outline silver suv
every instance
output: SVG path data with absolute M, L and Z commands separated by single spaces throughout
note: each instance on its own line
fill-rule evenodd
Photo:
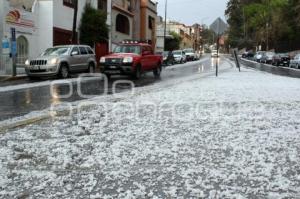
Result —
M 82 45 L 67 45 L 63 46 L 57 46 L 48 49 L 37 58 L 31 60 L 27 60 L 25 64 L 26 66 L 26 72 L 29 78 L 33 79 L 40 77 L 58 76 L 62 78 L 67 78 L 70 73 L 81 72 L 85 72 L 94 73 L 96 65 L 96 60 L 94 51 L 88 46 Z

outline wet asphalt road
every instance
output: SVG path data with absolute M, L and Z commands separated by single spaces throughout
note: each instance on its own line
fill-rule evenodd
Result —
M 58 104 L 62 102 L 73 102 L 84 99 L 77 93 L 77 82 L 73 81 L 73 94 L 68 98 L 62 99 L 52 95 L 57 94 L 61 95 L 69 93 L 69 85 L 55 85 L 51 93 L 50 85 L 37 86 L 32 88 L 26 88 L 0 92 L 0 121 L 2 121 L 16 117 L 23 116 L 33 111 L 39 111 L 51 107 L 52 104 Z M 177 65 L 163 70 L 161 78 L 159 79 L 154 78 L 153 73 L 147 73 L 139 80 L 135 80 L 133 81 L 136 87 L 141 87 L 157 83 L 158 82 L 190 75 L 197 73 L 206 73 L 214 70 L 212 62 L 216 62 L 207 56 L 198 61 L 188 63 L 184 65 Z M 92 78 L 81 84 L 81 92 L 86 95 L 102 95 L 104 89 L 103 82 L 99 79 Z M 112 85 L 115 80 L 132 80 L 127 77 L 112 77 L 108 84 L 108 93 L 111 93 Z M 25 84 L 32 83 L 28 80 L 20 80 L 9 83 L 12 85 L 21 86 Z M 119 85 L 116 91 L 121 92 L 128 89 L 130 85 Z M 43 80 L 38 82 L 34 82 L 34 84 L 40 84 Z

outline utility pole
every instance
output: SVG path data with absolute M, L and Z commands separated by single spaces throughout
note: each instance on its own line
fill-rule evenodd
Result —
M 219 62 L 218 64 L 219 58 L 219 49 L 220 45 L 219 47 L 220 35 L 220 17 L 218 20 L 218 24 L 217 28 L 218 26 L 217 30 L 218 29 L 217 33 L 218 31 L 217 36 L 217 52 L 216 67 L 216 77 L 218 77 L 219 67 Z
M 78 7 L 78 0 L 73 0 L 74 9 L 73 24 L 72 33 L 72 37 L 71 39 L 73 44 L 77 44 L 78 43 L 77 36 L 77 30 L 76 32 L 77 27 L 77 23 Z
M 168 2 L 169 1 L 165 0 L 165 15 L 164 30 L 164 50 L 166 50 L 166 33 L 167 29 L 166 31 L 167 27 L 167 6 Z

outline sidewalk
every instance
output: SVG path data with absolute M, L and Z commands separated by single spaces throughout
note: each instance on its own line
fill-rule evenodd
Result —
M 278 76 L 243 68 L 241 73 L 233 68 L 224 72 L 217 78 L 212 75 L 179 84 L 129 96 L 121 101 L 119 97 L 106 103 L 101 100 L 95 101 L 93 107 L 88 110 L 83 110 L 76 114 L 56 118 L 9 132 L 0 137 L 0 193 L 2 197 L 22 196 L 46 198 L 80 197 L 87 198 L 300 198 L 300 130 L 300 103 L 300 79 Z

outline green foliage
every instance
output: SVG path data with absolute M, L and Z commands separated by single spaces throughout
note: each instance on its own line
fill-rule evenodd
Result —
M 108 34 L 109 30 L 107 25 L 106 23 L 107 17 L 105 12 L 92 8 L 88 3 L 85 7 L 81 20 L 80 27 L 79 26 L 80 36 L 80 43 L 92 46 L 92 47 L 96 44 L 94 43 L 102 42 L 106 42 L 108 39 Z
M 211 30 L 207 28 L 204 28 L 201 34 L 202 38 L 202 40 L 203 40 L 205 44 L 211 45 L 215 43 L 216 41 L 215 42 L 216 37 L 215 33 Z
M 252 48 L 261 45 L 265 51 L 266 50 L 275 48 L 275 50 L 282 50 L 286 51 L 300 48 L 300 46 L 294 45 L 299 42 L 300 14 L 300 0 L 229 0 L 225 14 L 226 14 L 230 26 L 228 40 L 229 46 L 241 48 Z
M 165 50 L 170 51 L 177 50 L 181 47 L 180 46 L 182 39 L 179 34 L 178 34 L 175 32 L 170 32 L 170 36 L 171 34 L 172 38 L 166 38 L 165 49 Z

